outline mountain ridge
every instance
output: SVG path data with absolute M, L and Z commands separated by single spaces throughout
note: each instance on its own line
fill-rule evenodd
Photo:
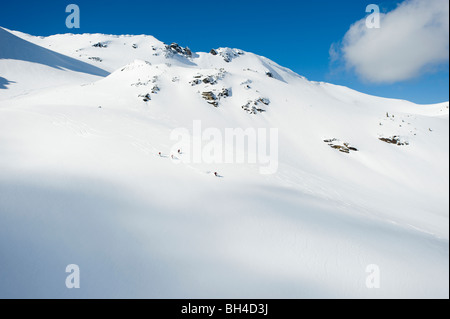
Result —
M 66 35 L 42 38 L 20 34 L 24 41 L 101 69 L 109 74 L 102 76 L 18 60 L 0 58 L 0 250 L 5 258 L 1 265 L 8 276 L 0 276 L 0 297 L 25 294 L 18 289 L 29 284 L 44 288 L 27 290 L 25 297 L 71 297 L 71 293 L 58 281 L 60 270 L 70 263 L 78 263 L 87 276 L 77 297 L 210 298 L 312 298 L 345 297 L 384 298 L 407 297 L 448 297 L 448 179 L 449 143 L 448 102 L 427 105 L 367 95 L 345 87 L 321 82 L 312 82 L 266 58 L 237 49 L 221 48 L 209 53 L 195 53 L 174 43 L 167 45 L 151 37 L 74 36 Z M 378 264 L 382 277 L 381 290 L 366 287 L 367 265 Z M 248 130 L 247 145 L 240 149 L 237 141 L 226 141 L 228 131 Z M 249 161 L 254 156 L 260 160 L 260 146 L 273 162 Z M 275 169 L 271 174 L 260 174 L 271 163 Z M 250 147 L 262 136 L 267 144 Z M 225 159 L 230 150 L 235 158 L 228 164 Z

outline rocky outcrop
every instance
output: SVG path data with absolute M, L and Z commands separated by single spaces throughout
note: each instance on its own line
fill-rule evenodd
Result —
M 152 87 L 151 93 L 141 94 L 137 96 L 141 98 L 142 98 L 144 102 L 148 102 L 152 100 L 151 95 L 152 94 L 159 94 L 157 93 L 161 90 L 160 89 L 156 84 Z M 144 83 L 140 82 L 138 82 L 131 85 L 136 87 L 143 86 L 147 86 L 149 83 L 154 82 L 150 80 Z
M 107 48 L 108 46 L 109 45 L 105 42 L 99 42 L 95 44 L 94 43 L 93 47 L 100 48 Z
M 216 85 L 221 80 L 225 77 L 226 71 L 222 68 L 221 68 L 218 73 L 211 75 L 203 75 L 199 74 L 195 75 L 193 80 L 189 82 L 192 86 L 201 85 L 199 84 L 212 85 Z
M 210 54 L 214 56 L 218 56 L 222 57 L 224 61 L 228 63 L 232 62 L 232 60 L 240 56 L 244 55 L 244 52 L 240 50 L 236 49 L 224 48 L 220 48 L 218 49 L 212 49 L 210 52 Z
M 157 94 L 160 90 L 160 88 L 156 85 L 152 88 L 152 92 L 150 93 L 154 94 Z
M 209 77 L 206 77 L 201 81 L 205 84 L 209 84 L 213 85 L 217 84 L 217 80 L 213 77 L 211 76 L 207 76 Z
M 216 96 L 213 92 L 209 91 L 210 92 L 204 92 L 203 91 L 202 96 L 207 102 L 215 107 L 218 107 L 219 105 L 218 101 L 217 103 L 218 98 Z
M 261 98 L 257 99 L 257 102 L 261 103 L 267 106 L 270 104 L 270 100 L 266 98 Z
M 165 47 L 166 53 L 166 57 L 171 57 L 175 55 L 179 55 L 187 58 L 191 58 L 193 54 L 192 53 L 192 52 L 188 47 L 184 48 L 177 44 L 178 43 L 173 43 L 169 45 L 166 45 Z
M 210 104 L 216 107 L 219 107 L 219 103 L 221 99 L 229 98 L 232 94 L 232 92 L 231 88 L 223 88 L 219 93 L 215 93 L 217 92 L 216 90 L 210 91 L 206 91 L 202 93 L 202 97 Z
M 189 82 L 191 85 L 192 86 L 198 85 L 202 83 L 202 80 L 200 79 L 195 79 Z
M 358 150 L 357 148 L 350 145 L 351 144 L 346 142 L 342 143 L 341 143 L 339 139 L 333 138 L 331 139 L 325 139 L 324 142 L 328 144 L 331 148 L 335 149 L 343 153 L 349 154 L 351 152 L 357 152 Z
M 379 140 L 389 144 L 391 144 L 399 146 L 408 146 L 410 142 L 404 141 L 398 136 L 394 136 L 392 137 L 387 137 L 389 138 L 384 137 L 380 137 Z
M 231 96 L 232 94 L 232 93 L 231 89 L 223 88 L 221 92 L 218 95 L 220 100 L 220 98 L 226 98 Z
M 88 59 L 98 62 L 102 62 L 103 60 L 99 57 L 89 57 Z
M 151 100 L 151 97 L 149 93 L 148 93 L 144 95 L 142 94 L 138 96 L 144 99 L 142 100 L 145 102 L 147 102 Z
M 262 107 L 257 107 L 261 104 L 268 106 L 270 104 L 270 100 L 266 98 L 259 98 L 257 99 L 252 101 L 248 101 L 246 105 L 242 106 L 242 109 L 248 113 L 251 114 L 256 114 L 266 112 L 266 110 L 261 108 Z

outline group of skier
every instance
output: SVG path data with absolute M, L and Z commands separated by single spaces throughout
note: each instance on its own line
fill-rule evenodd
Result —
M 179 154 L 177 155 L 181 155 L 183 154 L 181 150 L 182 149 L 178 149 L 177 153 Z M 219 172 L 214 172 L 214 176 L 216 177 L 220 177 L 221 176 L 217 173 Z M 162 152 L 160 152 L 157 154 L 161 157 L 163 157 L 163 156 Z M 174 161 L 175 157 L 172 153 L 171 158 L 172 159 L 173 159 Z
M 162 152 L 160 152 L 157 154 L 161 157 L 163 157 L 163 156 Z M 182 154 L 182 153 L 180 149 L 178 151 L 179 156 L 180 155 Z M 175 159 L 174 155 L 172 153 L 171 158 L 174 159 Z

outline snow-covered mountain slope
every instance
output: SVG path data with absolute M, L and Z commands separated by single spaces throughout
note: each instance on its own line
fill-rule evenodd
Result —
M 77 83 L 85 80 L 94 81 L 100 77 L 107 76 L 109 73 L 100 68 L 70 57 L 66 56 L 32 43 L 14 35 L 10 31 L 0 27 L 0 88 L 8 87 L 9 89 L 0 94 L 0 98 L 4 99 L 19 94 L 24 94 L 32 90 L 51 87 L 64 84 Z
M 448 102 L 436 105 L 417 105 L 409 102 L 368 96 L 340 86 L 309 81 L 267 59 L 241 50 L 223 48 L 197 54 L 182 46 L 164 44 L 149 36 L 63 35 L 41 38 L 0 29 L 0 172 L 0 264 L 6 276 L 0 277 L 0 297 L 245 297 L 448 297 L 449 183 L 449 139 Z M 195 141 L 178 155 L 171 135 L 176 128 L 186 128 L 193 136 L 196 123 L 223 133 L 230 128 L 278 129 L 278 160 L 274 174 L 261 175 L 261 164 L 192 163 Z M 82 271 L 82 289 L 75 291 L 64 288 L 65 265 L 77 263 Z M 380 266 L 381 289 L 367 289 L 367 265 Z M 225 141 L 223 152 L 239 151 Z M 34 86 L 33 79 L 38 77 L 42 86 Z M 242 154 L 251 157 L 251 147 Z M 216 178 L 211 172 L 218 172 L 223 178 Z M 27 48 L 29 55 L 22 54 L 22 48 Z

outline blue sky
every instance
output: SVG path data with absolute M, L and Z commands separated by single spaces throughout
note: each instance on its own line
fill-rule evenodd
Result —
M 406 99 L 418 103 L 435 103 L 449 100 L 449 78 L 448 61 L 426 67 L 427 71 L 393 83 L 374 83 L 360 76 L 353 70 L 345 67 L 345 61 L 330 62 L 330 46 L 334 43 L 339 45 L 352 24 L 368 15 L 365 11 L 367 4 L 374 3 L 380 6 L 381 12 L 389 12 L 397 7 L 398 1 L 321 0 L 305 1 L 228 0 L 224 1 L 151 1 L 130 0 L 124 1 L 94 1 L 76 0 L 68 1 L 43 0 L 39 1 L 10 1 L 2 3 L 0 11 L 0 26 L 36 35 L 46 35 L 64 33 L 150 34 L 167 43 L 176 42 L 195 51 L 208 51 L 212 48 L 225 46 L 238 48 L 265 56 L 313 81 L 323 81 L 346 86 L 365 93 L 387 97 Z M 66 16 L 65 7 L 73 2 L 81 9 L 81 29 L 67 29 L 65 25 Z

